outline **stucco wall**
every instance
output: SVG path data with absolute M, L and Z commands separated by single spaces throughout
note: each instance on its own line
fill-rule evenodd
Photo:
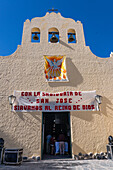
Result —
M 96 93 L 102 95 L 103 99 L 100 112 L 71 112 L 71 125 L 72 147 L 72 153 L 74 154 L 80 152 L 97 152 L 106 151 L 107 139 L 109 135 L 113 135 L 113 104 L 113 57 L 108 58 L 104 59 L 99 58 L 93 54 L 90 50 L 88 46 L 85 46 L 85 42 L 82 24 L 71 19 L 63 18 L 60 14 L 50 13 L 52 14 L 47 13 L 46 16 L 39 18 L 34 18 L 31 22 L 28 20 L 24 23 L 24 27 L 22 41 L 22 45 L 18 46 L 17 50 L 11 56 L 0 57 L 1 62 L 0 69 L 1 69 L 0 76 L 1 76 L 0 81 L 0 101 L 0 137 L 4 138 L 6 147 L 24 147 L 24 155 L 28 156 L 35 155 L 40 155 L 41 151 L 41 132 L 42 114 L 41 112 L 31 113 L 12 113 L 8 101 L 8 96 L 13 94 L 14 90 L 25 91 L 43 91 L 52 92 L 71 91 L 69 90 L 78 91 L 87 91 L 96 90 Z M 67 73 L 69 82 L 58 82 L 54 83 L 46 82 L 44 72 L 44 59 L 43 55 L 66 55 L 66 59 Z M 59 31 L 60 37 L 60 42 L 56 44 L 48 43 L 48 29 L 52 27 L 56 27 Z M 31 29 L 34 27 L 38 27 L 41 31 L 41 43 L 31 43 Z M 67 30 L 71 28 L 75 29 L 77 38 L 77 44 L 68 44 L 67 34 Z

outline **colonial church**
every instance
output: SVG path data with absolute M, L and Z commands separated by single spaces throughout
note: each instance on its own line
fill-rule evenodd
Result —
M 92 53 L 89 46 L 86 46 L 85 41 L 83 26 L 80 21 L 75 21 L 70 18 L 64 18 L 60 13 L 50 12 L 52 13 L 47 12 L 45 16 L 33 18 L 31 21 L 27 19 L 24 24 L 23 30 L 22 41 L 21 45 L 18 45 L 17 50 L 12 54 L 8 56 L 0 56 L 1 66 L 0 64 L 1 72 L 1 84 L 0 88 L 1 93 L 0 98 L 0 136 L 4 139 L 6 148 L 23 148 L 25 156 L 39 156 L 42 160 L 47 153 L 47 136 L 50 135 L 53 141 L 49 143 L 50 150 L 49 154 L 55 156 L 60 153 L 59 149 L 60 142 L 59 135 L 62 131 L 65 137 L 64 144 L 65 142 L 64 154 L 63 156 L 67 155 L 70 157 L 80 152 L 85 153 L 93 152 L 91 153 L 105 152 L 108 141 L 108 136 L 113 134 L 113 58 L 112 53 L 109 58 L 99 58 Z

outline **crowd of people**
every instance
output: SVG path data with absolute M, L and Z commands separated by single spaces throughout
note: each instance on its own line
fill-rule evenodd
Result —
M 46 140 L 46 153 L 49 154 L 53 154 L 51 155 L 56 154 L 54 155 L 58 154 L 63 155 L 66 153 L 68 153 L 68 143 L 64 134 L 62 130 L 61 131 L 61 132 L 58 137 L 56 141 L 55 136 L 53 136 L 50 134 L 47 135 Z

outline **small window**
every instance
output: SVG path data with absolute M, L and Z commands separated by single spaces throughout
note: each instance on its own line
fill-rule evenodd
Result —
M 58 43 L 59 41 L 59 32 L 57 28 L 50 28 L 48 31 L 48 42 L 53 43 Z
M 68 32 L 68 43 L 76 43 L 76 34 L 74 29 L 69 29 Z
M 38 28 L 32 28 L 31 35 L 31 42 L 38 43 L 40 42 L 40 29 Z

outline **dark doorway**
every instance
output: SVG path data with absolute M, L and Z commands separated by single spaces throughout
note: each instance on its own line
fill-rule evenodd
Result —
M 43 115 L 42 120 L 43 120 L 42 123 L 42 155 L 43 159 L 45 159 L 52 158 L 52 159 L 64 157 L 64 158 L 71 157 L 71 140 L 70 123 L 70 112 L 53 112 L 49 113 L 47 112 L 43 112 L 42 117 Z M 56 144 L 59 144 L 59 135 L 61 132 L 63 133 L 65 137 L 65 141 L 66 149 L 64 153 L 65 154 L 61 156 L 60 154 L 61 153 L 56 151 Z M 47 145 L 47 136 L 50 135 L 53 137 L 50 139 L 50 150 L 48 154 L 47 150 L 48 148 Z

